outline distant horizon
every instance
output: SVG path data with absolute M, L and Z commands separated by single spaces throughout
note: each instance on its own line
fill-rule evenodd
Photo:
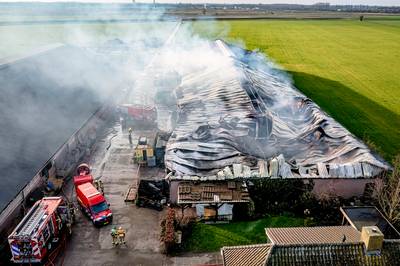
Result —
M 357 5 L 380 6 L 400 6 L 400 0 L 379 0 L 381 1 L 373 0 L 337 0 L 329 1 L 307 0 L 156 0 L 156 3 L 163 4 L 180 4 L 178 3 L 187 4 L 225 4 L 229 5 L 236 4 L 285 4 L 312 5 L 318 3 L 328 3 L 332 5 Z M 0 3 L 16 3 L 20 2 L 33 3 L 69 3 L 67 2 L 76 3 L 98 3 L 105 4 L 122 3 L 128 4 L 134 2 L 131 0 L 119 0 L 115 1 L 105 0 L 21 0 L 0 0 Z M 135 3 L 153 3 L 153 0 L 136 0 Z

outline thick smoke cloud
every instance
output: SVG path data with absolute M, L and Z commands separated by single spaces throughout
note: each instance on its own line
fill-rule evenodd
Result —
M 143 70 L 171 32 L 176 22 L 157 22 L 160 11 L 151 13 L 146 10 L 139 10 L 143 19 L 152 18 L 147 22 L 112 24 L 61 24 L 1 26 L 2 35 L 2 41 L 27 47 L 22 56 L 9 57 L 0 61 L 0 170 L 2 174 L 0 178 L 0 209 L 2 209 L 35 174 L 68 138 L 101 106 L 106 103 L 115 103 L 122 99 L 134 86 Z M 90 10 L 87 15 L 97 17 L 100 21 L 110 17 L 101 10 Z M 50 8 L 49 14 L 43 13 L 51 20 L 58 19 Z M 28 38 L 39 38 L 24 46 L 24 42 L 29 42 Z M 32 43 L 45 45 L 32 48 Z M 18 15 L 13 15 L 12 20 L 19 20 Z M 62 43 L 53 44 L 54 40 Z M 116 17 L 119 11 L 114 11 Z M 70 11 L 69 16 L 74 17 Z
M 164 11 L 146 6 L 133 10 L 126 10 L 121 6 L 84 6 L 69 4 L 48 5 L 44 4 L 35 4 L 29 8 L 22 8 L 15 6 L 4 8 L 0 27 L 2 42 L 9 43 L 13 46 L 0 51 L 2 55 L 16 55 L 2 60 L 0 67 L 0 142 L 2 146 L 0 152 L 1 187 L 0 192 L 0 210 L 4 207 L 25 184 L 42 168 L 44 164 L 71 135 L 105 102 L 153 104 L 158 88 L 155 81 L 165 85 L 164 87 L 172 92 L 181 81 L 171 82 L 171 72 L 180 77 L 202 70 L 214 68 L 231 68 L 232 62 L 213 49 L 209 42 L 194 34 L 191 28 L 191 23 L 182 23 L 176 20 L 160 21 Z M 101 23 L 111 18 L 137 18 L 138 21 L 130 23 Z M 176 106 L 168 106 L 165 115 L 172 114 L 176 111 Z M 87 19 L 98 21 L 91 23 L 78 23 Z M 75 23 L 62 23 L 63 20 L 71 20 Z M 160 128 L 172 130 L 171 125 L 165 128 L 160 124 Z M 210 23 L 209 31 L 215 31 Z M 21 52 L 22 56 L 17 55 L 16 51 Z

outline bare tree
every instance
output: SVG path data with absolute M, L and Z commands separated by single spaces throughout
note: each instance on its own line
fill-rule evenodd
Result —
M 397 155 L 394 160 L 394 168 L 392 173 L 385 175 L 381 182 L 376 183 L 376 194 L 377 200 L 381 210 L 386 217 L 389 221 L 395 224 L 400 222 L 400 155 Z

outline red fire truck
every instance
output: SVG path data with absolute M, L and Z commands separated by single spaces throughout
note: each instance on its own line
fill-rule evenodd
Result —
M 156 124 L 157 115 L 157 111 L 155 107 L 145 105 L 137 104 L 123 104 L 118 107 L 120 115 L 122 127 L 125 128 L 133 127 L 134 128 L 138 126 L 141 127 L 154 127 Z
M 15 263 L 42 263 L 51 250 L 55 248 L 60 241 L 62 239 L 68 234 L 72 234 L 71 227 L 73 220 L 73 210 L 62 197 L 45 197 L 38 201 L 37 201 L 22 220 L 8 237 L 8 241 L 11 249 L 12 256 L 11 261 Z
M 94 187 L 92 183 L 88 182 L 77 186 L 76 189 L 77 200 L 82 210 L 92 221 L 94 225 L 104 225 L 108 224 L 112 222 L 112 213 L 110 209 L 109 210 L 109 205 L 102 194 Z
M 89 165 L 85 164 L 80 164 L 77 169 L 77 176 L 74 177 L 74 183 L 76 192 L 77 200 L 82 210 L 92 221 L 94 225 L 103 225 L 108 224 L 112 222 L 112 213 L 106 200 L 103 194 L 103 189 L 102 184 L 100 180 L 96 180 L 92 177 Z

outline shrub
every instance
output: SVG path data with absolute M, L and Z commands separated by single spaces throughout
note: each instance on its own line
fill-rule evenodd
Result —
M 280 214 L 284 212 L 291 212 L 299 215 L 303 214 L 304 208 L 304 195 L 312 190 L 313 184 L 304 184 L 303 180 L 297 179 L 262 179 L 256 180 L 249 187 L 249 191 L 254 203 L 254 212 L 256 217 L 261 217 L 266 214 Z
M 161 242 L 163 242 L 165 247 L 165 251 L 168 255 L 171 252 L 174 247 L 175 243 L 175 226 L 176 228 L 175 210 L 171 208 L 168 208 L 167 213 L 165 219 L 162 220 L 161 225 L 161 231 L 160 238 Z

